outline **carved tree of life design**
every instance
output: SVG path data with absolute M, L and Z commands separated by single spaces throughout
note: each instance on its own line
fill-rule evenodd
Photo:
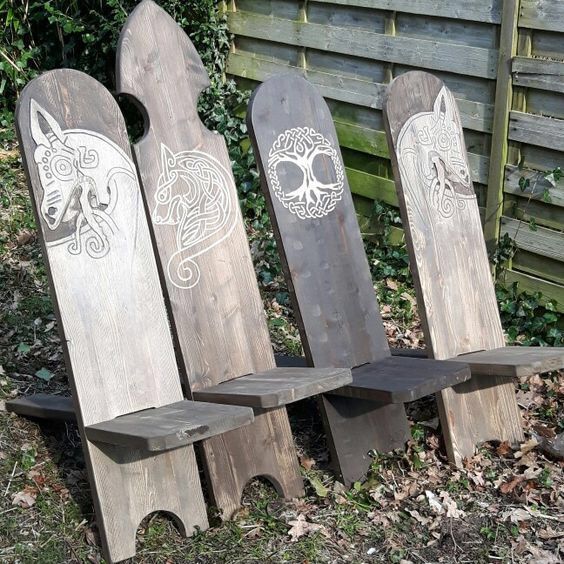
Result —
M 419 113 L 413 116 L 405 123 L 400 132 L 397 143 L 398 162 L 402 176 L 413 191 L 424 189 L 425 196 L 442 217 L 449 218 L 453 215 L 456 209 L 464 209 L 466 205 L 465 199 L 475 198 L 466 154 L 461 126 L 456 115 L 454 98 L 446 88 L 442 88 L 435 101 L 432 112 Z
M 323 217 L 335 209 L 337 202 L 341 199 L 344 187 L 344 172 L 337 152 L 323 135 L 308 127 L 298 127 L 287 130 L 279 135 L 269 152 L 268 173 L 274 193 L 278 199 L 289 211 L 302 219 Z M 298 167 L 302 174 L 301 183 L 298 187 L 291 190 L 283 189 L 279 178 L 278 167 L 281 163 L 290 163 Z M 314 160 L 321 155 L 328 156 L 333 165 L 336 181 L 331 183 L 325 183 L 316 177 L 314 170 Z
M 236 216 L 230 189 L 232 181 L 228 172 L 217 160 L 205 153 L 198 151 L 182 151 L 176 154 L 161 142 L 161 160 L 162 166 L 154 199 L 156 204 L 152 212 L 153 223 L 157 225 L 177 225 L 176 239 L 177 249 L 169 259 L 167 266 L 168 278 L 173 285 L 181 289 L 188 289 L 194 287 L 200 279 L 200 270 L 194 259 L 219 244 L 229 236 L 235 225 Z
M 133 162 L 121 148 L 104 136 L 92 131 L 77 129 L 63 130 L 54 117 L 34 100 L 30 100 L 30 122 L 31 136 L 35 143 L 34 160 L 38 168 L 39 180 L 43 192 L 40 204 L 39 214 L 48 230 L 45 235 L 46 244 L 53 245 L 68 242 L 67 250 L 74 255 L 80 255 L 84 249 L 91 258 L 102 258 L 110 251 L 110 237 L 118 230 L 110 215 L 115 207 L 117 200 L 117 175 L 124 175 L 137 183 Z

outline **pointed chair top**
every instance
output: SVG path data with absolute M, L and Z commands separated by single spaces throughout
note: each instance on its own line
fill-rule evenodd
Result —
M 442 359 L 454 357 L 461 354 L 505 346 L 504 339 L 484 239 L 476 196 L 472 184 L 461 122 L 453 95 L 441 80 L 425 72 L 413 71 L 396 78 L 389 89 L 385 112 L 385 118 L 400 207 L 402 211 L 414 277 L 420 299 L 420 310 L 429 340 L 428 345 L 435 358 Z
M 264 192 L 272 212 L 273 225 L 293 299 L 307 357 L 316 366 L 356 366 L 390 356 L 376 297 L 332 118 L 326 103 L 313 86 L 297 74 L 274 76 L 259 86 L 252 96 L 247 117 L 248 126 L 261 173 Z
M 132 160 L 125 125 L 119 107 L 109 92 L 99 83 L 85 74 L 72 70 L 58 70 L 46 73 L 29 83 L 19 99 L 16 115 L 17 128 L 36 213 L 54 298 L 60 317 L 63 340 L 74 376 L 70 378 L 84 426 L 140 410 L 165 405 L 183 399 L 157 270 L 134 164 Z
M 223 137 L 206 129 L 197 114 L 197 101 L 202 90 L 209 85 L 209 80 L 200 58 L 187 36 L 168 14 L 151 1 L 144 0 L 133 12 L 125 24 L 118 44 L 117 87 L 119 93 L 133 96 L 141 106 L 147 118 L 146 134 L 134 147 L 146 201 L 152 222 L 161 267 L 172 310 L 171 321 L 175 326 L 191 391 L 196 391 L 243 375 L 267 370 L 275 366 L 261 298 L 258 289 L 227 149 Z

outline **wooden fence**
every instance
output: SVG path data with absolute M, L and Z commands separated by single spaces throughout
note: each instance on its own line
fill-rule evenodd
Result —
M 382 118 L 382 107 L 386 85 L 396 76 L 411 69 L 425 69 L 442 78 L 456 96 L 461 113 L 472 170 L 487 239 L 492 248 L 505 233 L 515 239 L 517 250 L 507 275 L 507 282 L 519 281 L 521 289 L 542 292 L 545 299 L 556 299 L 562 312 L 564 308 L 564 181 L 553 186 L 540 172 L 560 167 L 564 170 L 564 0 L 260 0 L 234 0 L 225 4 L 230 28 L 235 37 L 227 71 L 247 88 L 279 72 L 300 71 L 316 85 L 331 107 L 351 186 L 360 215 L 370 216 L 374 199 L 397 206 Z M 402 230 L 392 230 L 392 242 L 402 241 Z

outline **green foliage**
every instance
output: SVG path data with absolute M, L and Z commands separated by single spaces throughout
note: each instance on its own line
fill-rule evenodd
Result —
M 518 284 L 515 283 L 508 287 L 501 284 L 497 284 L 496 291 L 503 326 L 506 331 L 510 344 L 553 346 L 563 346 L 563 332 L 559 322 L 560 318 L 554 302 L 549 302 L 544 305 L 541 304 L 541 293 L 520 292 Z

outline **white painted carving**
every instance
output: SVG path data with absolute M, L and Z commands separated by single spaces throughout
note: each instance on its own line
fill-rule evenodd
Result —
M 116 180 L 118 175 L 124 174 L 136 181 L 134 166 L 131 160 L 123 150 L 109 139 L 95 132 L 79 129 L 62 130 L 56 119 L 32 99 L 30 103 L 30 125 L 32 137 L 36 145 L 34 156 L 43 193 L 39 211 L 44 223 L 53 234 L 45 237 L 48 245 L 68 243 L 67 249 L 71 254 L 80 255 L 84 249 L 91 258 L 101 258 L 110 251 L 110 237 L 118 230 L 111 216 L 117 200 Z
M 200 270 L 194 259 L 216 246 L 227 238 L 234 228 L 236 218 L 235 205 L 232 199 L 233 188 L 231 176 L 218 160 L 207 154 L 199 151 L 183 151 L 175 153 L 161 143 L 161 156 L 162 166 L 155 197 L 155 206 L 152 213 L 152 219 L 155 225 L 177 225 L 176 241 L 178 250 L 169 258 L 167 269 L 169 280 L 176 287 L 186 289 L 194 287 L 200 279 Z
M 461 127 L 456 115 L 454 98 L 448 89 L 443 88 L 437 96 L 432 112 L 425 112 L 414 115 L 405 123 L 398 137 L 397 146 L 398 162 L 405 189 L 424 192 L 428 202 L 445 218 L 450 218 L 457 209 L 465 209 L 467 199 L 475 197 Z
M 302 219 L 323 217 L 335 209 L 337 202 L 341 199 L 344 188 L 344 172 L 337 152 L 330 143 L 323 135 L 308 127 L 299 127 L 290 129 L 279 135 L 269 152 L 268 167 L 268 173 L 273 191 L 277 198 L 289 211 Z M 302 173 L 301 184 L 296 188 L 289 191 L 284 189 L 279 181 L 278 167 L 279 163 L 291 163 L 297 166 Z M 318 179 L 314 171 L 314 160 L 320 155 L 326 155 L 332 161 L 335 182 L 325 183 Z

